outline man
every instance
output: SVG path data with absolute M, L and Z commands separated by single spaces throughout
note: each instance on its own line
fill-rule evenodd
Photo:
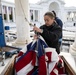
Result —
M 52 11 L 52 12 L 55 16 L 55 20 L 58 25 L 62 28 L 63 27 L 63 23 L 62 20 L 57 17 L 55 11 Z M 61 47 L 62 41 L 62 34 L 59 38 L 59 47 Z

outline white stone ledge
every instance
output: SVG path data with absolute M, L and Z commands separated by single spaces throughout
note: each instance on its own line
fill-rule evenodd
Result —
M 11 57 L 13 58 L 9 58 L 5 60 L 4 59 L 4 64 L 6 65 L 2 66 L 1 65 L 2 63 L 0 61 L 0 75 L 4 75 L 4 74 L 8 68 L 14 60 L 15 56 Z

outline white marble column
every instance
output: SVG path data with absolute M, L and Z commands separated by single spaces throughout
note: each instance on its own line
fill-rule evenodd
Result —
M 73 16 L 74 20 L 75 21 L 76 21 L 75 16 L 76 18 L 75 13 L 74 11 L 74 18 Z
M 25 44 L 25 43 L 30 41 L 30 27 L 26 20 L 25 20 L 25 15 L 26 15 L 26 18 L 29 19 L 29 0 L 15 0 L 15 7 L 16 9 L 15 10 L 16 11 L 16 25 L 17 25 L 17 40 L 16 40 L 16 44 L 21 45 Z M 25 15 L 24 15 L 25 12 Z M 23 12 L 24 12 L 24 13 Z
M 35 10 L 33 10 L 33 21 L 35 21 Z
M 76 20 L 76 11 L 75 13 L 75 22 Z
M 67 13 L 68 17 L 68 21 L 70 21 L 70 13 L 69 12 Z
M 15 9 L 16 8 L 12 7 L 12 10 L 13 22 L 15 22 Z
M 8 6 L 6 6 L 6 10 L 7 14 L 6 12 L 7 19 L 7 22 L 10 22 L 9 13 Z
M 76 35 L 75 38 L 75 43 L 74 41 L 73 45 L 70 46 L 70 52 L 71 54 L 76 56 Z

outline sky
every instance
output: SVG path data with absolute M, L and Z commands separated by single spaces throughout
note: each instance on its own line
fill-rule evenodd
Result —
M 66 2 L 65 6 L 69 7 L 70 6 L 76 6 L 76 0 L 64 0 L 65 4 Z M 29 0 L 30 3 L 35 3 L 41 0 Z
M 76 0 L 64 0 L 65 4 L 66 2 L 65 6 L 69 7 L 70 6 L 75 6 L 76 8 Z M 29 0 L 30 3 L 36 3 L 41 0 Z M 14 0 L 4 0 L 10 2 L 14 2 Z
M 76 0 L 64 0 L 66 4 L 64 5 L 67 6 L 75 6 L 76 8 Z

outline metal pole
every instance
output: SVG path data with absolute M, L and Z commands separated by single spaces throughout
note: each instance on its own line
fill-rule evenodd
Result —
M 4 57 L 5 53 L 4 55 L 3 51 L 1 46 L 0 48 L 2 59 L 2 66 L 4 66 Z M 2 5 L 1 0 L 0 1 L 0 15 L 2 18 Z M 1 36 L 3 34 L 2 32 Z

